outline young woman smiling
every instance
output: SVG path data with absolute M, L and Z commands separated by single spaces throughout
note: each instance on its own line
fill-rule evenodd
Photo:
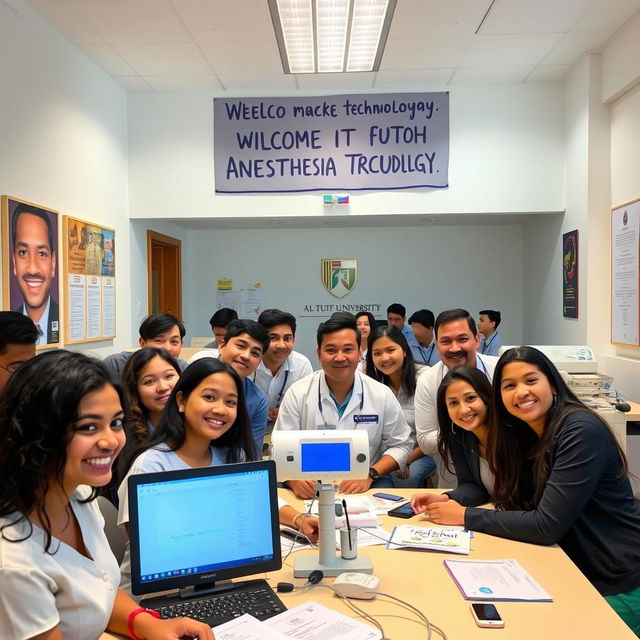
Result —
M 432 504 L 452 500 L 461 505 L 468 506 L 475 506 L 489 502 L 494 480 L 487 461 L 487 448 L 489 433 L 489 412 L 491 392 L 491 384 L 485 374 L 474 367 L 461 366 L 450 370 L 444 378 L 438 390 L 437 399 L 438 421 L 441 426 L 438 433 L 438 451 L 447 468 L 451 471 L 449 464 L 453 463 L 458 482 L 457 488 L 442 494 L 418 494 L 413 497 L 411 503 L 417 514 L 431 509 Z
M 246 408 L 243 382 L 234 369 L 220 360 L 212 358 L 202 358 L 188 366 L 173 389 L 157 428 L 148 439 L 133 452 L 128 472 L 118 488 L 119 503 L 118 524 L 127 526 L 129 521 L 128 506 L 128 476 L 133 474 L 210 466 L 257 460 L 257 455 Z M 290 506 L 281 504 L 280 519 L 282 523 L 294 526 L 311 539 L 317 539 L 317 519 L 300 515 Z M 121 567 L 123 589 L 130 590 L 130 554 L 128 546 Z
M 430 516 L 435 523 L 462 524 L 472 530 L 537 544 L 558 544 L 633 630 L 640 634 L 640 505 L 634 497 L 628 477 L 626 459 L 609 427 L 600 416 L 580 402 L 567 387 L 557 370 L 545 355 L 531 347 L 520 347 L 507 350 L 499 360 L 494 375 L 493 402 L 496 410 L 489 437 L 488 460 L 495 477 L 493 497 L 497 511 L 462 507 L 452 500 L 434 505 Z
M 358 369 L 364 373 L 366 373 L 366 358 L 368 347 L 368 339 L 371 332 L 376 326 L 375 318 L 371 312 L 365 311 L 361 311 L 355 314 L 356 324 L 360 332 L 360 348 L 361 354 Z
M 406 420 L 410 427 L 413 449 L 404 468 L 388 475 L 396 488 L 423 487 L 427 478 L 436 471 L 436 463 L 432 456 L 424 455 L 418 446 L 415 434 L 415 419 L 414 398 L 416 383 L 417 368 L 414 363 L 410 347 L 399 329 L 394 326 L 385 325 L 374 329 L 369 337 L 367 356 L 367 375 L 383 383 L 392 390 L 401 406 Z
M 157 427 L 172 390 L 180 376 L 180 368 L 178 363 L 168 351 L 162 348 L 146 347 L 133 353 L 127 362 L 122 374 L 122 380 L 131 410 L 131 416 L 128 422 L 128 429 L 136 442 L 141 442 Z
M 0 572 L 2 594 L 0 601 L 0 637 L 21 640 L 68 640 L 98 637 L 106 630 L 140 639 L 163 640 L 185 636 L 213 640 L 213 633 L 207 625 L 187 619 L 160 620 L 139 607 L 125 592 L 118 588 L 120 575 L 103 530 L 104 523 L 94 499 L 97 494 L 95 488 L 110 482 L 113 462 L 124 445 L 124 394 L 101 363 L 78 353 L 59 350 L 46 353 L 25 363 L 12 377 L 0 401 Z

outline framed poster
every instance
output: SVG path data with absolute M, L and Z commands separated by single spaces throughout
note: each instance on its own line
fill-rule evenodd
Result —
M 65 343 L 79 343 L 96 341 L 115 337 L 115 230 L 68 216 L 63 216 L 65 317 Z
M 574 230 L 563 234 L 563 317 L 572 318 L 578 318 L 578 303 L 579 299 L 578 292 L 579 255 L 578 248 L 578 230 Z
M 39 332 L 39 337 L 36 345 L 39 349 L 59 346 L 61 340 L 59 302 L 59 275 L 58 229 L 59 213 L 40 205 L 8 196 L 2 196 L 2 221 L 3 257 L 2 262 L 3 284 L 3 309 L 21 312 L 33 320 Z
M 640 346 L 640 300 L 639 296 L 640 280 L 640 266 L 639 262 L 640 250 L 639 240 L 640 226 L 640 198 L 612 209 L 611 220 L 611 342 L 619 345 L 636 347 Z

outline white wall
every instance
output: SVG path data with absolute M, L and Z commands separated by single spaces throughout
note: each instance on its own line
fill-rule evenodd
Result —
M 126 94 L 92 62 L 65 39 L 21 0 L 14 0 L 10 5 L 0 2 L 0 85 L 3 89 L 0 106 L 0 192 L 37 203 L 55 210 L 116 229 L 117 263 L 117 345 L 130 343 L 129 261 L 127 247 L 129 242 L 126 110 Z M 105 353 L 113 350 L 112 340 L 79 347 Z
M 611 105 L 611 198 L 612 206 L 616 206 L 640 197 L 640 148 L 638 144 L 640 140 L 640 87 L 637 87 Z M 616 384 L 627 397 L 640 402 L 640 389 L 638 385 L 640 378 L 640 350 L 610 345 L 609 355 L 605 360 L 606 372 L 616 378 Z
M 315 365 L 315 332 L 319 323 L 331 313 L 316 312 L 322 317 L 304 318 L 304 304 L 380 304 L 381 310 L 375 317 L 386 318 L 386 307 L 393 302 L 402 302 L 409 314 L 421 307 L 429 308 L 436 314 L 443 309 L 462 306 L 475 316 L 481 308 L 496 308 L 502 310 L 503 322 L 500 329 L 507 342 L 518 343 L 522 342 L 522 229 L 520 225 L 498 226 L 454 226 L 352 229 L 285 229 L 188 231 L 189 259 L 185 260 L 184 286 L 185 316 L 189 336 L 210 334 L 209 319 L 215 308 L 215 287 L 217 278 L 232 277 L 237 288 L 260 281 L 266 293 L 265 305 L 292 312 L 299 320 L 297 349 L 309 356 Z M 320 260 L 325 257 L 358 258 L 359 279 L 349 296 L 338 300 L 325 291 L 320 280 Z
M 507 212 L 516 213 L 559 211 L 564 209 L 564 178 L 563 101 L 562 84 L 547 84 L 450 87 L 451 158 L 448 189 L 361 193 L 351 195 L 350 215 Z M 213 180 L 213 96 L 201 93 L 185 94 L 132 93 L 129 98 L 130 199 L 132 218 L 248 217 L 279 216 L 323 216 L 320 194 L 215 195 Z M 422 87 L 406 87 L 419 92 Z

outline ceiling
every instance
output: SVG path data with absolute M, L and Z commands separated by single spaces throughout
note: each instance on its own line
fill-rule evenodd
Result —
M 217 95 L 291 95 L 331 90 L 390 91 L 432 86 L 560 81 L 586 53 L 599 51 L 640 9 L 640 0 L 398 0 L 381 66 L 377 73 L 347 73 L 312 75 L 284 75 L 266 0 L 26 0 L 30 4 L 128 91 L 209 91 Z

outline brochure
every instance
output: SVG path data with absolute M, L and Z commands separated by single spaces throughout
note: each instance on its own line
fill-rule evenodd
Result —
M 466 600 L 500 601 L 528 601 L 553 602 L 552 598 L 515 559 L 476 561 L 452 559 L 447 559 L 443 563 Z
M 387 545 L 387 549 L 414 548 L 468 555 L 470 551 L 470 532 L 459 528 L 437 527 L 421 527 L 405 525 L 395 527 Z

